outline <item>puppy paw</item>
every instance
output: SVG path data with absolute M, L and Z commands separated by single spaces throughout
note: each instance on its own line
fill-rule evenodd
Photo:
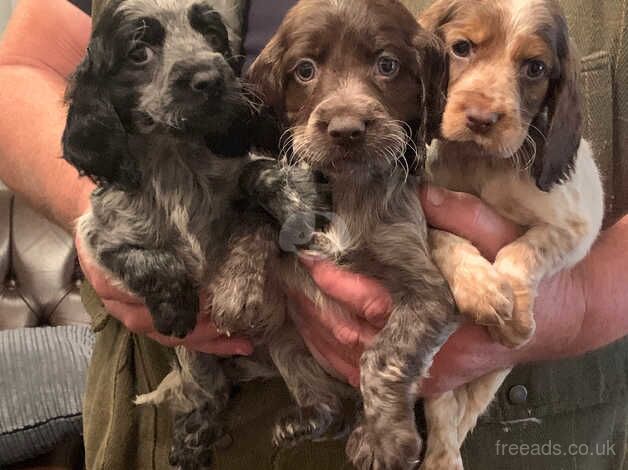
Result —
M 284 315 L 284 304 L 282 296 L 277 290 L 264 283 L 264 279 L 254 275 L 243 274 L 238 277 L 220 281 L 213 287 L 212 306 L 212 319 L 219 332 L 228 335 L 244 332 L 248 335 L 255 336 L 267 334 L 283 323 Z
M 273 430 L 273 444 L 278 447 L 292 447 L 306 440 L 316 440 L 333 433 L 337 437 L 344 429 L 343 423 L 338 414 L 325 407 L 310 407 L 302 408 L 294 407 L 287 411 L 276 423 Z
M 535 332 L 536 326 L 533 309 L 536 295 L 536 291 L 521 280 L 513 278 L 509 278 L 509 283 L 512 285 L 514 297 L 514 307 L 511 318 L 497 327 L 489 327 L 489 332 L 495 340 L 510 348 L 517 348 L 523 346 L 531 339 Z
M 358 470 L 413 470 L 419 467 L 422 444 L 421 440 L 416 432 L 410 432 L 392 428 L 380 433 L 376 433 L 363 423 L 353 431 L 348 440 L 346 450 L 349 459 Z
M 146 297 L 146 303 L 152 316 L 155 329 L 161 334 L 169 336 L 174 336 L 178 338 L 183 338 L 191 332 L 196 325 L 197 317 L 199 313 L 199 295 L 198 290 L 189 282 L 185 281 L 181 281 L 170 286 L 171 288 L 159 292 L 155 291 Z
M 329 184 L 321 173 L 312 171 L 311 169 L 297 166 L 292 166 L 287 168 L 286 189 L 290 197 L 285 202 L 292 213 L 324 212 L 332 210 L 332 197 L 331 188 Z
M 198 301 L 194 302 L 190 302 L 174 303 L 169 301 L 149 303 L 149 308 L 152 315 L 155 329 L 160 333 L 164 335 L 180 338 L 184 338 L 195 328 L 198 311 Z
M 220 426 L 215 423 L 215 415 L 210 412 L 208 406 L 204 406 L 189 413 L 175 416 L 174 423 L 173 441 L 169 457 L 170 466 L 183 470 L 202 470 L 211 468 L 212 460 L 212 446 L 224 434 Z
M 462 458 L 459 453 L 449 453 L 445 452 L 439 453 L 432 453 L 428 452 L 423 463 L 420 468 L 420 470 L 464 470 Z
M 507 279 L 497 272 L 491 264 L 482 259 L 468 258 L 455 272 L 452 290 L 456 303 L 461 313 L 473 319 L 476 324 L 487 326 L 499 327 L 510 319 L 512 315 L 514 302 L 512 289 Z

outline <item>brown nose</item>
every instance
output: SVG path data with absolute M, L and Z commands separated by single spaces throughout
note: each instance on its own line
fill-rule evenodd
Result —
M 331 119 L 327 128 L 328 135 L 337 143 L 345 145 L 359 142 L 363 140 L 366 132 L 366 122 L 362 119 L 352 116 L 339 116 Z
M 489 132 L 494 125 L 498 123 L 502 116 L 501 114 L 494 112 L 488 111 L 478 108 L 469 108 L 466 110 L 467 126 L 471 131 L 480 134 L 485 134 Z

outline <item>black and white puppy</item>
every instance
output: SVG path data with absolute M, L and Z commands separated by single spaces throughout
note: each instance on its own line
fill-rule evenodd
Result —
M 277 139 L 258 105 L 251 101 L 237 75 L 238 29 L 227 21 L 240 0 L 110 0 L 92 34 L 87 56 L 78 69 L 68 91 L 69 112 L 63 142 L 65 159 L 98 184 L 91 198 L 92 209 L 79 220 L 78 232 L 87 253 L 127 290 L 143 299 L 151 312 L 157 331 L 182 338 L 194 328 L 199 311 L 199 289 L 210 285 L 212 319 L 223 332 L 244 333 L 263 344 L 284 325 L 284 301 L 277 281 L 267 274 L 279 271 L 271 266 L 278 259 L 277 224 L 244 195 L 263 194 L 269 198 L 264 205 L 287 215 L 314 209 L 319 200 L 309 173 L 275 168 L 275 161 L 255 159 L 249 155 L 250 146 Z M 172 400 L 176 424 L 173 463 L 184 468 L 191 461 L 199 465 L 207 459 L 185 444 L 188 433 L 204 434 L 208 446 L 219 433 L 219 416 L 228 398 L 228 382 L 216 357 L 196 356 L 179 349 L 179 366 L 158 391 L 142 400 L 146 404 Z
M 183 337 L 194 327 L 198 310 L 198 290 L 225 259 L 227 241 L 248 222 L 252 212 L 242 196 L 238 181 L 250 160 L 248 152 L 263 119 L 247 97 L 236 74 L 237 63 L 231 48 L 228 31 L 220 13 L 207 2 L 179 2 L 131 0 L 110 2 L 95 29 L 86 58 L 77 71 L 68 95 L 70 106 L 66 130 L 63 139 L 65 159 L 100 185 L 92 197 L 92 210 L 80 220 L 79 233 L 95 260 L 104 266 L 132 292 L 145 299 L 154 319 L 157 330 L 165 334 Z M 257 220 L 249 227 L 253 233 L 259 224 Z

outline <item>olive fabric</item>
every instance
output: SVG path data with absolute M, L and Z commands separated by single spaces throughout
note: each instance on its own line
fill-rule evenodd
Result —
M 106 314 L 103 304 L 89 285 L 85 282 L 81 292 L 86 310 L 93 316 L 96 340 L 88 373 L 83 409 L 83 426 L 87 469 L 112 470 L 168 469 L 169 438 L 171 431 L 171 418 L 166 409 L 151 407 L 136 407 L 133 402 L 135 396 L 153 391 L 167 373 L 174 359 L 173 351 L 143 336 L 132 334 L 119 322 Z
M 527 470 L 628 470 L 628 338 L 601 350 L 570 360 L 519 367 L 510 376 L 498 394 L 497 399 L 465 444 L 463 451 L 466 469 Z M 171 351 L 144 337 L 131 334 L 116 319 L 110 318 L 90 285 L 83 285 L 83 299 L 94 320 L 97 338 L 89 374 L 84 410 L 87 470 L 168 470 L 167 455 L 170 444 L 170 417 L 163 409 L 137 408 L 131 403 L 134 397 L 153 388 L 166 373 L 173 358 Z M 585 124 L 586 135 L 592 142 L 605 177 L 609 221 L 628 210 L 628 124 L 627 55 L 628 0 L 563 0 L 574 37 L 582 52 Z M 289 470 L 333 470 L 350 468 L 345 462 L 343 441 L 307 443 L 293 449 L 275 450 L 270 444 L 271 427 L 279 412 L 291 403 L 288 394 L 281 381 L 246 383 L 234 396 L 228 418 L 228 435 L 217 444 L 214 468 L 218 470 L 258 469 Z M 260 9 L 260 5 L 276 6 L 272 0 L 252 0 L 258 17 L 277 22 L 277 18 Z M 268 24 L 248 23 L 248 34 L 268 34 Z M 429 4 L 430 0 L 403 0 L 415 13 Z M 95 0 L 93 10 L 97 15 L 105 0 Z M 276 4 L 284 11 L 286 2 L 282 0 Z

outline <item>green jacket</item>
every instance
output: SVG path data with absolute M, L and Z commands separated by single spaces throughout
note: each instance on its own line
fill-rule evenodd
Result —
M 520 367 L 513 372 L 499 392 L 495 403 L 464 445 L 465 469 L 530 470 L 628 470 L 628 338 L 604 349 L 577 359 Z M 86 284 L 83 294 L 86 307 L 92 313 L 98 336 L 89 375 L 84 414 L 87 469 L 92 470 L 168 470 L 167 458 L 171 423 L 169 414 L 161 409 L 135 407 L 131 400 L 137 395 L 152 390 L 166 373 L 172 358 L 171 352 L 146 338 L 133 335 L 108 315 L 93 290 Z M 628 0 L 562 0 L 575 38 L 582 55 L 582 82 L 584 94 L 585 135 L 592 143 L 605 179 L 609 220 L 628 211 L 628 91 Z M 223 440 L 216 450 L 215 469 L 220 470 L 256 469 L 297 470 L 326 470 L 347 469 L 342 442 L 307 443 L 294 449 L 274 450 L 270 445 L 271 426 L 279 411 L 290 403 L 287 391 L 280 381 L 246 384 L 233 400 L 229 420 L 229 439 Z M 431 0 L 403 0 L 415 12 L 429 4 Z M 94 14 L 98 13 L 105 0 L 94 0 Z

